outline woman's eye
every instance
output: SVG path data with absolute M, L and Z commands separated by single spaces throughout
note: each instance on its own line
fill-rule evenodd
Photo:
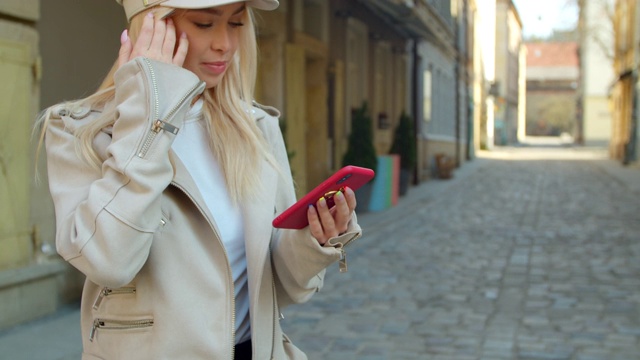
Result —
M 238 22 L 229 22 L 229 25 L 234 28 L 244 26 L 244 23 Z
M 208 28 L 212 27 L 213 23 L 202 23 L 194 22 L 194 25 L 199 28 Z

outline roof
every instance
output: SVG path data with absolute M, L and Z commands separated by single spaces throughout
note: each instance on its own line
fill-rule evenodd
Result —
M 527 49 L 527 67 L 579 67 L 578 52 L 578 46 L 577 42 L 533 42 L 531 43 L 526 43 L 525 45 Z

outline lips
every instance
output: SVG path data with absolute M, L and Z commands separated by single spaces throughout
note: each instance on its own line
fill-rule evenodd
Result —
M 227 62 L 225 61 L 219 61 L 215 62 L 207 62 L 203 63 L 204 67 L 210 72 L 217 75 L 224 73 L 227 67 Z

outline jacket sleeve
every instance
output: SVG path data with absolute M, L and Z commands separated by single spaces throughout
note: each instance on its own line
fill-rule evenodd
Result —
M 89 280 L 102 286 L 119 287 L 130 282 L 146 262 L 154 231 L 161 225 L 160 195 L 173 179 L 173 169 L 168 156 L 175 130 L 180 128 L 191 99 L 205 88 L 196 75 L 179 67 L 137 57 L 123 66 L 115 74 L 115 121 L 110 142 L 106 149 L 105 159 L 100 170 L 93 169 L 76 153 L 76 139 L 67 125 L 75 120 L 67 117 L 51 118 L 46 135 L 47 160 L 50 189 L 54 202 L 56 218 L 56 247 L 61 256 L 86 275 Z
M 327 267 L 344 257 L 344 246 L 361 235 L 361 230 L 354 212 L 353 217 L 345 234 L 331 239 L 322 247 L 312 235 L 307 227 L 301 230 L 275 229 L 272 241 L 272 259 L 275 272 L 276 287 L 279 306 L 285 306 L 292 303 L 300 303 L 308 301 L 312 295 L 322 288 L 324 276 Z M 272 152 L 280 168 L 282 179 L 279 183 L 276 196 L 276 213 L 280 213 L 296 201 L 294 188 L 288 159 L 281 131 L 276 117 L 265 117 L 262 121 L 266 122 L 263 126 L 263 130 L 271 147 Z

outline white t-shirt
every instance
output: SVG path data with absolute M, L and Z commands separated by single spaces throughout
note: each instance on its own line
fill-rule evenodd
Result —
M 240 208 L 232 203 L 229 196 L 225 180 L 218 163 L 210 148 L 202 111 L 204 101 L 200 99 L 191 107 L 183 126 L 171 147 L 186 167 L 196 184 L 205 201 L 206 205 L 213 216 L 229 259 L 232 271 L 235 289 L 236 323 L 236 343 L 240 343 L 250 339 L 249 299 L 247 281 L 247 268 L 242 214 Z

